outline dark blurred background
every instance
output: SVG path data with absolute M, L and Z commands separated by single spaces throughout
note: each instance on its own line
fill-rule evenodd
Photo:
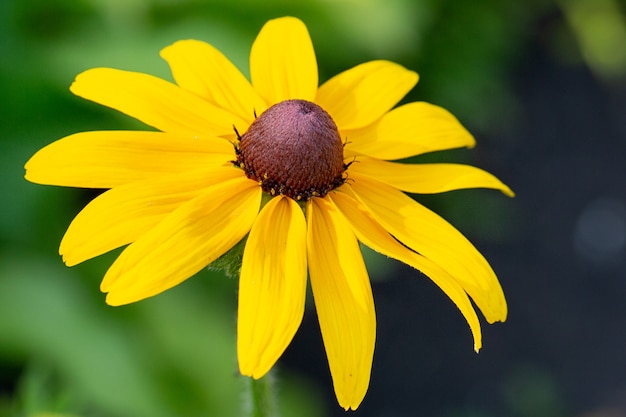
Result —
M 172 79 L 158 51 L 178 39 L 195 38 L 213 43 L 247 74 L 249 48 L 260 27 L 269 18 L 293 14 L 307 23 L 317 52 L 321 81 L 360 62 L 383 57 L 420 72 L 421 81 L 405 100 L 424 100 L 447 107 L 477 136 L 477 148 L 422 156 L 415 161 L 453 161 L 475 164 L 497 175 L 518 193 L 512 200 L 494 191 L 468 190 L 415 198 L 442 214 L 469 237 L 492 263 L 508 296 L 510 314 L 506 324 L 484 325 L 484 348 L 475 355 L 469 330 L 455 307 L 428 279 L 402 265 L 365 251 L 377 306 L 378 336 L 370 390 L 355 415 L 394 417 L 618 417 L 626 415 L 626 6 L 618 0 L 527 1 L 381 0 L 258 1 L 248 0 L 5 0 L 0 3 L 0 211 L 0 416 L 96 417 L 239 416 L 241 411 L 241 378 L 237 377 L 235 351 L 236 280 L 208 270 L 163 294 L 127 307 L 106 307 L 98 284 L 117 251 L 70 269 L 63 265 L 56 249 L 68 223 L 93 195 L 86 191 L 34 185 L 23 180 L 23 164 L 37 149 L 65 135 L 86 130 L 143 128 L 136 121 L 72 96 L 68 88 L 76 74 L 91 67 L 105 66 L 144 72 Z M 301 330 L 277 367 L 282 416 L 341 416 L 346 413 L 336 404 L 313 306 L 309 304 Z

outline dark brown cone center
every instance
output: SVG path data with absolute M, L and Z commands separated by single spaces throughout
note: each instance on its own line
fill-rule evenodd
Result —
M 336 126 L 329 114 L 319 106 L 311 102 L 303 100 L 286 100 L 271 107 L 255 119 L 245 134 L 241 136 L 237 149 L 237 165 L 243 169 L 249 178 L 259 181 L 263 190 L 273 195 L 286 195 L 296 200 L 307 200 L 315 196 L 323 196 L 344 182 L 343 144 Z

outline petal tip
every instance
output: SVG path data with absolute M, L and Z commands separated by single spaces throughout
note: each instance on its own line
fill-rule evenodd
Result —
M 108 292 L 106 295 L 105 301 L 107 305 L 114 307 L 122 306 L 136 302 L 146 298 L 146 296 L 137 296 L 124 290 L 114 289 L 110 288 L 110 286 L 106 288 L 106 291 L 104 291 L 101 285 L 101 292 Z
M 304 22 L 300 19 L 296 17 L 292 16 L 284 16 L 276 18 L 267 21 L 266 24 L 272 23 L 273 24 L 279 23 L 280 24 L 285 23 L 294 24 L 298 25 L 305 26 Z
M 419 82 L 420 77 L 418 73 L 412 70 L 408 70 L 412 79 L 413 87 Z
M 239 361 L 239 371 L 241 375 L 257 380 L 263 378 L 269 371 L 273 367 L 261 367 L 258 363 L 254 364 L 253 361 L 243 359 L 240 356 Z
M 62 239 L 58 249 L 58 253 L 61 257 L 62 261 L 67 267 L 71 267 L 76 265 L 81 262 L 77 257 L 72 255 L 72 251 L 68 249 L 64 239 Z
M 361 399 L 353 399 L 349 401 L 345 399 L 338 400 L 340 406 L 346 411 L 356 411 L 357 409 L 360 405 L 364 397 L 359 398 Z
M 89 90 L 94 88 L 95 85 L 96 89 L 101 82 L 99 77 L 103 72 L 112 71 L 112 68 L 96 67 L 84 71 L 78 74 L 68 89 L 75 95 L 83 98 L 90 99 L 85 96 L 85 90 Z
M 115 279 L 112 277 L 107 273 L 102 280 L 100 284 L 100 291 L 103 293 L 108 293 L 107 296 L 107 304 L 108 302 L 109 296 L 110 298 L 113 285 Z
M 107 305 L 115 307 L 125 304 L 126 303 L 120 302 L 118 298 L 113 294 L 115 293 L 108 293 L 106 296 L 105 301 Z
M 95 71 L 99 68 L 93 68 L 82 72 L 77 75 L 76 76 L 69 88 L 70 91 L 75 94 L 78 95 L 78 93 L 77 93 L 85 80 L 87 78 Z
M 159 51 L 159 56 L 167 61 L 171 54 L 176 48 L 189 46 L 194 45 L 206 46 L 210 46 L 210 44 L 199 40 L 193 39 L 182 39 L 174 42 L 166 46 Z
M 80 262 L 65 254 L 61 254 L 63 253 L 59 254 L 61 255 L 63 263 L 68 267 L 72 267 L 80 263 Z
M 507 196 L 511 198 L 513 198 L 515 197 L 515 193 L 507 186 L 503 184 L 504 187 L 501 191 Z
M 506 321 L 507 319 L 507 312 L 505 307 L 505 311 L 493 311 L 489 316 L 485 315 L 486 320 L 489 324 L 502 323 Z

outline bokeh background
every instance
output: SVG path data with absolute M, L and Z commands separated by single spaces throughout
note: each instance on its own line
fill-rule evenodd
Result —
M 217 46 L 247 74 L 249 47 L 265 20 L 284 15 L 299 16 L 307 24 L 317 51 L 321 80 L 362 62 L 380 58 L 393 60 L 419 72 L 422 79 L 406 100 L 425 100 L 447 107 L 477 136 L 477 148 L 423 156 L 419 161 L 455 161 L 475 164 L 496 174 L 517 192 L 515 200 L 487 190 L 469 190 L 415 198 L 442 214 L 467 235 L 489 259 L 500 278 L 509 301 L 509 321 L 484 328 L 484 349 L 475 355 L 469 330 L 453 304 L 421 274 L 366 251 L 378 314 L 378 337 L 370 389 L 356 416 L 507 417 L 626 417 L 626 5 L 618 0 L 474 0 L 328 0 L 310 1 L 266 0 L 2 0 L 0 8 L 0 416 L 152 417 L 239 416 L 243 410 L 235 354 L 236 280 L 208 270 L 165 293 L 133 305 L 115 308 L 106 306 L 98 284 L 116 252 L 68 269 L 57 254 L 58 243 L 71 219 L 95 194 L 89 191 L 33 185 L 23 180 L 23 164 L 38 148 L 68 134 L 86 130 L 143 128 L 132 119 L 72 96 L 68 89 L 75 75 L 88 68 L 104 66 L 145 72 L 172 79 L 158 51 L 178 39 L 197 38 Z M 301 329 L 277 368 L 282 416 L 344 416 L 334 397 L 314 310 L 309 304 Z

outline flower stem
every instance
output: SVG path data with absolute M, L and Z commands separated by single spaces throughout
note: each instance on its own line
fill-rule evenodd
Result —
M 274 390 L 275 386 L 275 379 L 273 373 L 271 371 L 261 379 L 246 378 L 246 385 L 245 392 L 248 411 L 247 415 L 250 417 L 278 417 L 279 415 L 277 408 L 276 399 Z

